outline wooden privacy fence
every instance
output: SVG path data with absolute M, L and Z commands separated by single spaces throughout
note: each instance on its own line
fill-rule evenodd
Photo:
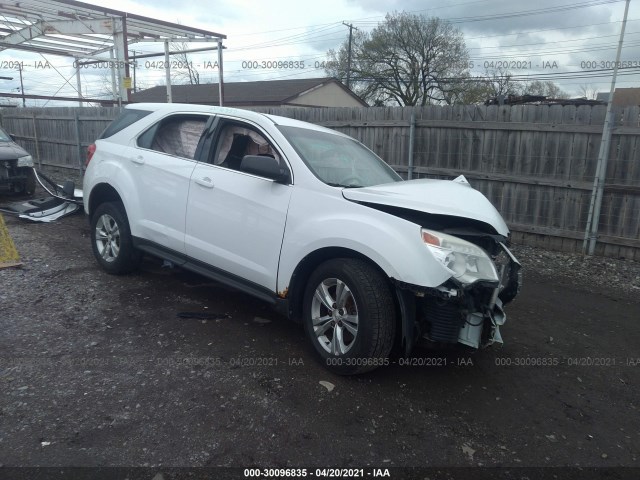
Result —
M 263 107 L 255 110 L 294 118 L 329 127 L 355 137 L 373 150 L 405 177 L 451 178 L 460 174 L 465 175 L 472 185 L 486 195 L 502 214 L 512 230 L 514 241 L 572 252 L 582 252 L 606 107 L 602 106 L 454 106 L 354 108 L 317 108 Z M 601 213 L 599 220 L 596 253 L 601 255 L 640 259 L 640 108 L 632 107 L 616 112 Z M 1 124 L 26 147 L 43 167 L 52 165 L 80 169 L 84 161 L 86 147 L 96 138 L 119 110 L 112 108 L 47 108 L 2 110 Z
M 262 108 L 256 110 L 290 117 L 330 127 L 357 138 L 383 158 L 395 169 L 407 176 L 410 170 L 413 178 L 452 178 L 463 173 L 473 186 L 484 193 L 502 214 L 512 230 L 514 241 L 574 252 L 582 252 L 606 106 L 434 106 L 415 108 L 340 108 L 318 109 Z M 601 213 L 599 221 L 596 254 L 640 259 L 640 108 L 633 107 L 616 112 Z
M 67 168 L 81 171 L 84 166 L 87 148 L 101 133 L 119 112 L 119 108 L 96 108 L 52 107 L 50 108 L 16 108 L 0 110 L 0 123 L 5 130 L 14 135 L 16 141 L 32 154 L 36 163 L 39 167 L 52 167 Z

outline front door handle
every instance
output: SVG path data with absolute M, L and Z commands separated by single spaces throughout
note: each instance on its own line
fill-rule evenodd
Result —
M 139 164 L 141 165 L 145 163 L 145 161 L 143 157 L 139 155 L 135 157 L 131 157 L 130 160 L 134 163 Z
M 197 184 L 207 188 L 213 188 L 214 186 L 213 181 L 208 177 L 204 177 L 202 178 L 194 180 Z

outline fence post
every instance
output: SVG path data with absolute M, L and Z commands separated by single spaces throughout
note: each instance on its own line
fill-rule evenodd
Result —
M 76 134 L 77 158 L 78 156 L 78 167 L 81 175 L 82 175 L 83 165 L 82 151 L 81 138 L 81 134 L 80 130 L 78 110 L 76 109 L 74 112 L 74 119 Z
M 414 152 L 415 130 L 415 110 L 416 109 L 412 108 L 410 120 L 409 148 L 408 151 L 408 172 L 407 177 L 409 181 L 413 178 L 414 162 Z
M 34 133 L 34 138 L 36 155 L 38 163 L 38 167 L 41 171 L 42 170 L 42 166 L 39 141 L 37 125 L 35 112 L 32 112 L 32 122 Z

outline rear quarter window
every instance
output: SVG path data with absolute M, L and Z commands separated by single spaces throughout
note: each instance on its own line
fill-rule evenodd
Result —
M 99 137 L 99 139 L 104 139 L 112 136 L 153 112 L 149 111 L 132 109 L 126 109 L 118 116 L 112 122 L 103 132 Z

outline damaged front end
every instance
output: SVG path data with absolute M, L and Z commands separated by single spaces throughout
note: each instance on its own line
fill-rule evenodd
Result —
M 430 251 L 452 274 L 451 278 L 436 288 L 423 287 L 395 281 L 403 318 L 402 333 L 402 346 L 405 354 L 409 353 L 420 338 L 437 345 L 461 343 L 473 348 L 488 346 L 495 342 L 502 343 L 499 327 L 505 323 L 504 306 L 514 299 L 521 287 L 521 265 L 505 245 L 506 237 L 471 231 L 458 232 L 454 235 L 422 228 L 423 241 Z
M 18 216 L 20 218 L 38 222 L 50 222 L 71 214 L 81 211 L 83 202 L 82 191 L 75 188 L 73 181 L 67 181 L 59 185 L 34 168 L 30 168 L 31 173 L 40 185 L 50 196 L 24 200 L 3 205 L 0 206 L 0 212 Z
M 449 278 L 438 286 L 415 285 L 393 278 L 402 321 L 398 346 L 401 353 L 407 356 L 420 339 L 439 345 L 463 344 L 476 349 L 497 342 L 502 343 L 499 327 L 505 323 L 504 306 L 515 298 L 521 286 L 521 267 L 507 247 L 509 230 L 501 215 L 483 194 L 472 188 L 462 175 L 453 180 L 420 179 L 357 189 L 345 189 L 342 194 L 350 200 L 408 221 L 420 227 L 422 241 L 428 252 L 449 274 Z

